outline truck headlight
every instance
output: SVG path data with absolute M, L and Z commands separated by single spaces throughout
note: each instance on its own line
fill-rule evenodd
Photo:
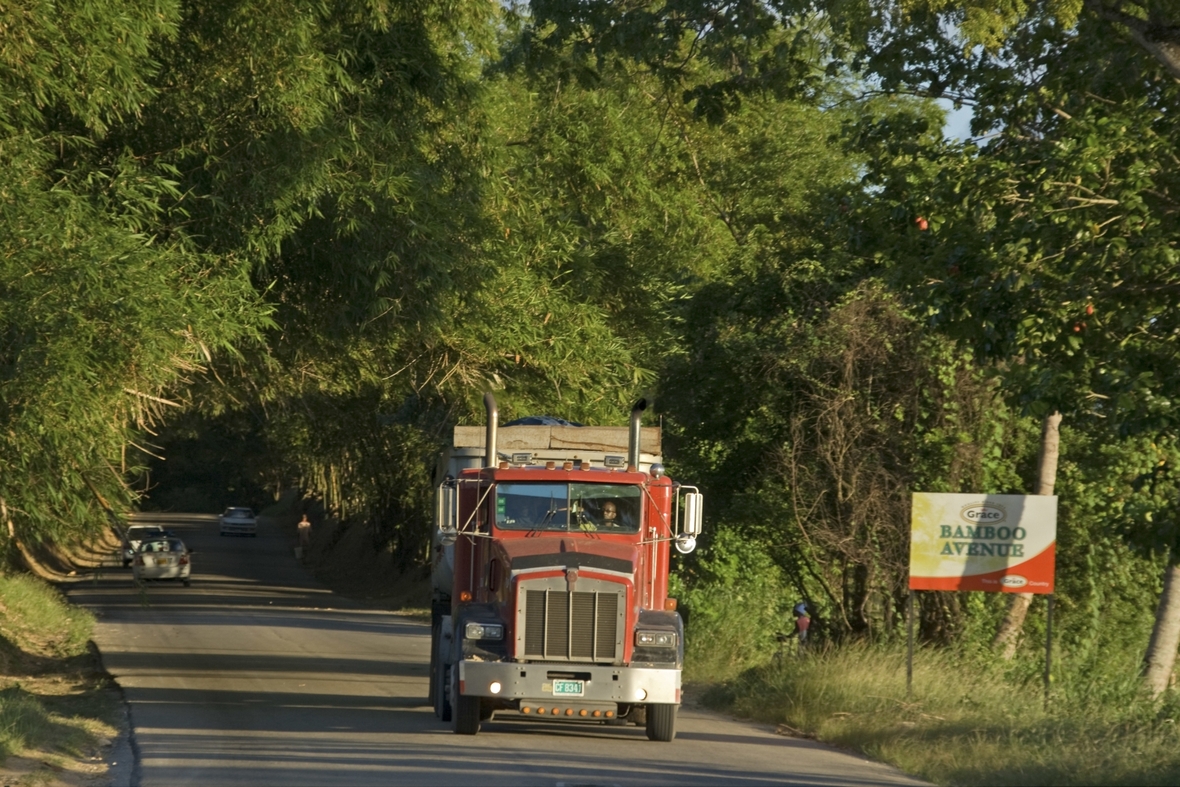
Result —
M 502 640 L 504 632 L 503 625 L 498 623 L 494 624 L 486 623 L 469 622 L 465 624 L 464 635 L 466 639 L 475 640 Z
M 640 630 L 635 633 L 635 645 L 642 647 L 672 648 L 677 646 L 677 634 L 674 632 L 662 631 Z

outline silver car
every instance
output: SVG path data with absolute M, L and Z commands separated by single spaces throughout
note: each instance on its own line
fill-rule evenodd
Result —
M 163 537 L 157 538 L 145 539 L 136 550 L 132 562 L 133 575 L 136 582 L 151 579 L 179 579 L 186 587 L 190 585 L 191 569 L 191 553 L 180 539 L 175 537 Z
M 256 536 L 256 518 L 252 509 L 244 507 L 229 507 L 219 518 L 220 536 L 231 535 L 239 535 Z
M 131 566 L 135 552 L 144 539 L 156 537 L 162 537 L 170 535 L 163 527 L 156 525 L 134 525 L 127 528 L 124 534 L 121 547 L 122 563 L 124 568 Z

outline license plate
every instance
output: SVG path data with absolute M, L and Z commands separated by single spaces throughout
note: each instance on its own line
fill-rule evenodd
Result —
M 567 697 L 580 697 L 584 695 L 584 681 L 578 680 L 553 680 L 553 695 Z

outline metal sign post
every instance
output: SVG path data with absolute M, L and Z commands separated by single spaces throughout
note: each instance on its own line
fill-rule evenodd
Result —
M 1050 700 L 1051 678 L 1051 647 L 1054 604 L 1055 598 L 1054 594 L 1047 595 L 1047 616 L 1046 639 L 1044 681 L 1044 698 L 1046 711 L 1048 708 Z
M 907 663 L 906 686 L 906 694 L 908 700 L 912 695 L 913 659 L 914 599 L 914 591 L 911 589 L 908 594 L 907 599 Z

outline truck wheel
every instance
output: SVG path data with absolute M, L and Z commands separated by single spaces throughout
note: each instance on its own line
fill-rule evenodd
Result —
M 646 709 L 646 733 L 649 740 L 667 742 L 672 741 L 675 737 L 678 705 L 670 704 L 649 704 Z
M 454 665 L 451 669 L 452 676 L 451 685 L 453 730 L 456 734 L 471 735 L 477 734 L 480 729 L 480 697 L 464 696 L 459 693 L 458 667 Z
M 428 700 L 434 704 L 437 716 L 439 711 L 437 699 L 438 693 L 438 676 L 440 671 L 438 663 L 439 640 L 441 636 L 441 622 L 435 620 L 432 624 L 431 643 L 431 651 L 429 665 L 429 677 Z
M 435 683 L 436 690 L 435 699 L 435 713 L 442 722 L 449 722 L 452 718 L 452 707 L 448 696 L 450 692 L 449 681 L 450 669 L 449 665 L 440 664 L 437 668 Z

